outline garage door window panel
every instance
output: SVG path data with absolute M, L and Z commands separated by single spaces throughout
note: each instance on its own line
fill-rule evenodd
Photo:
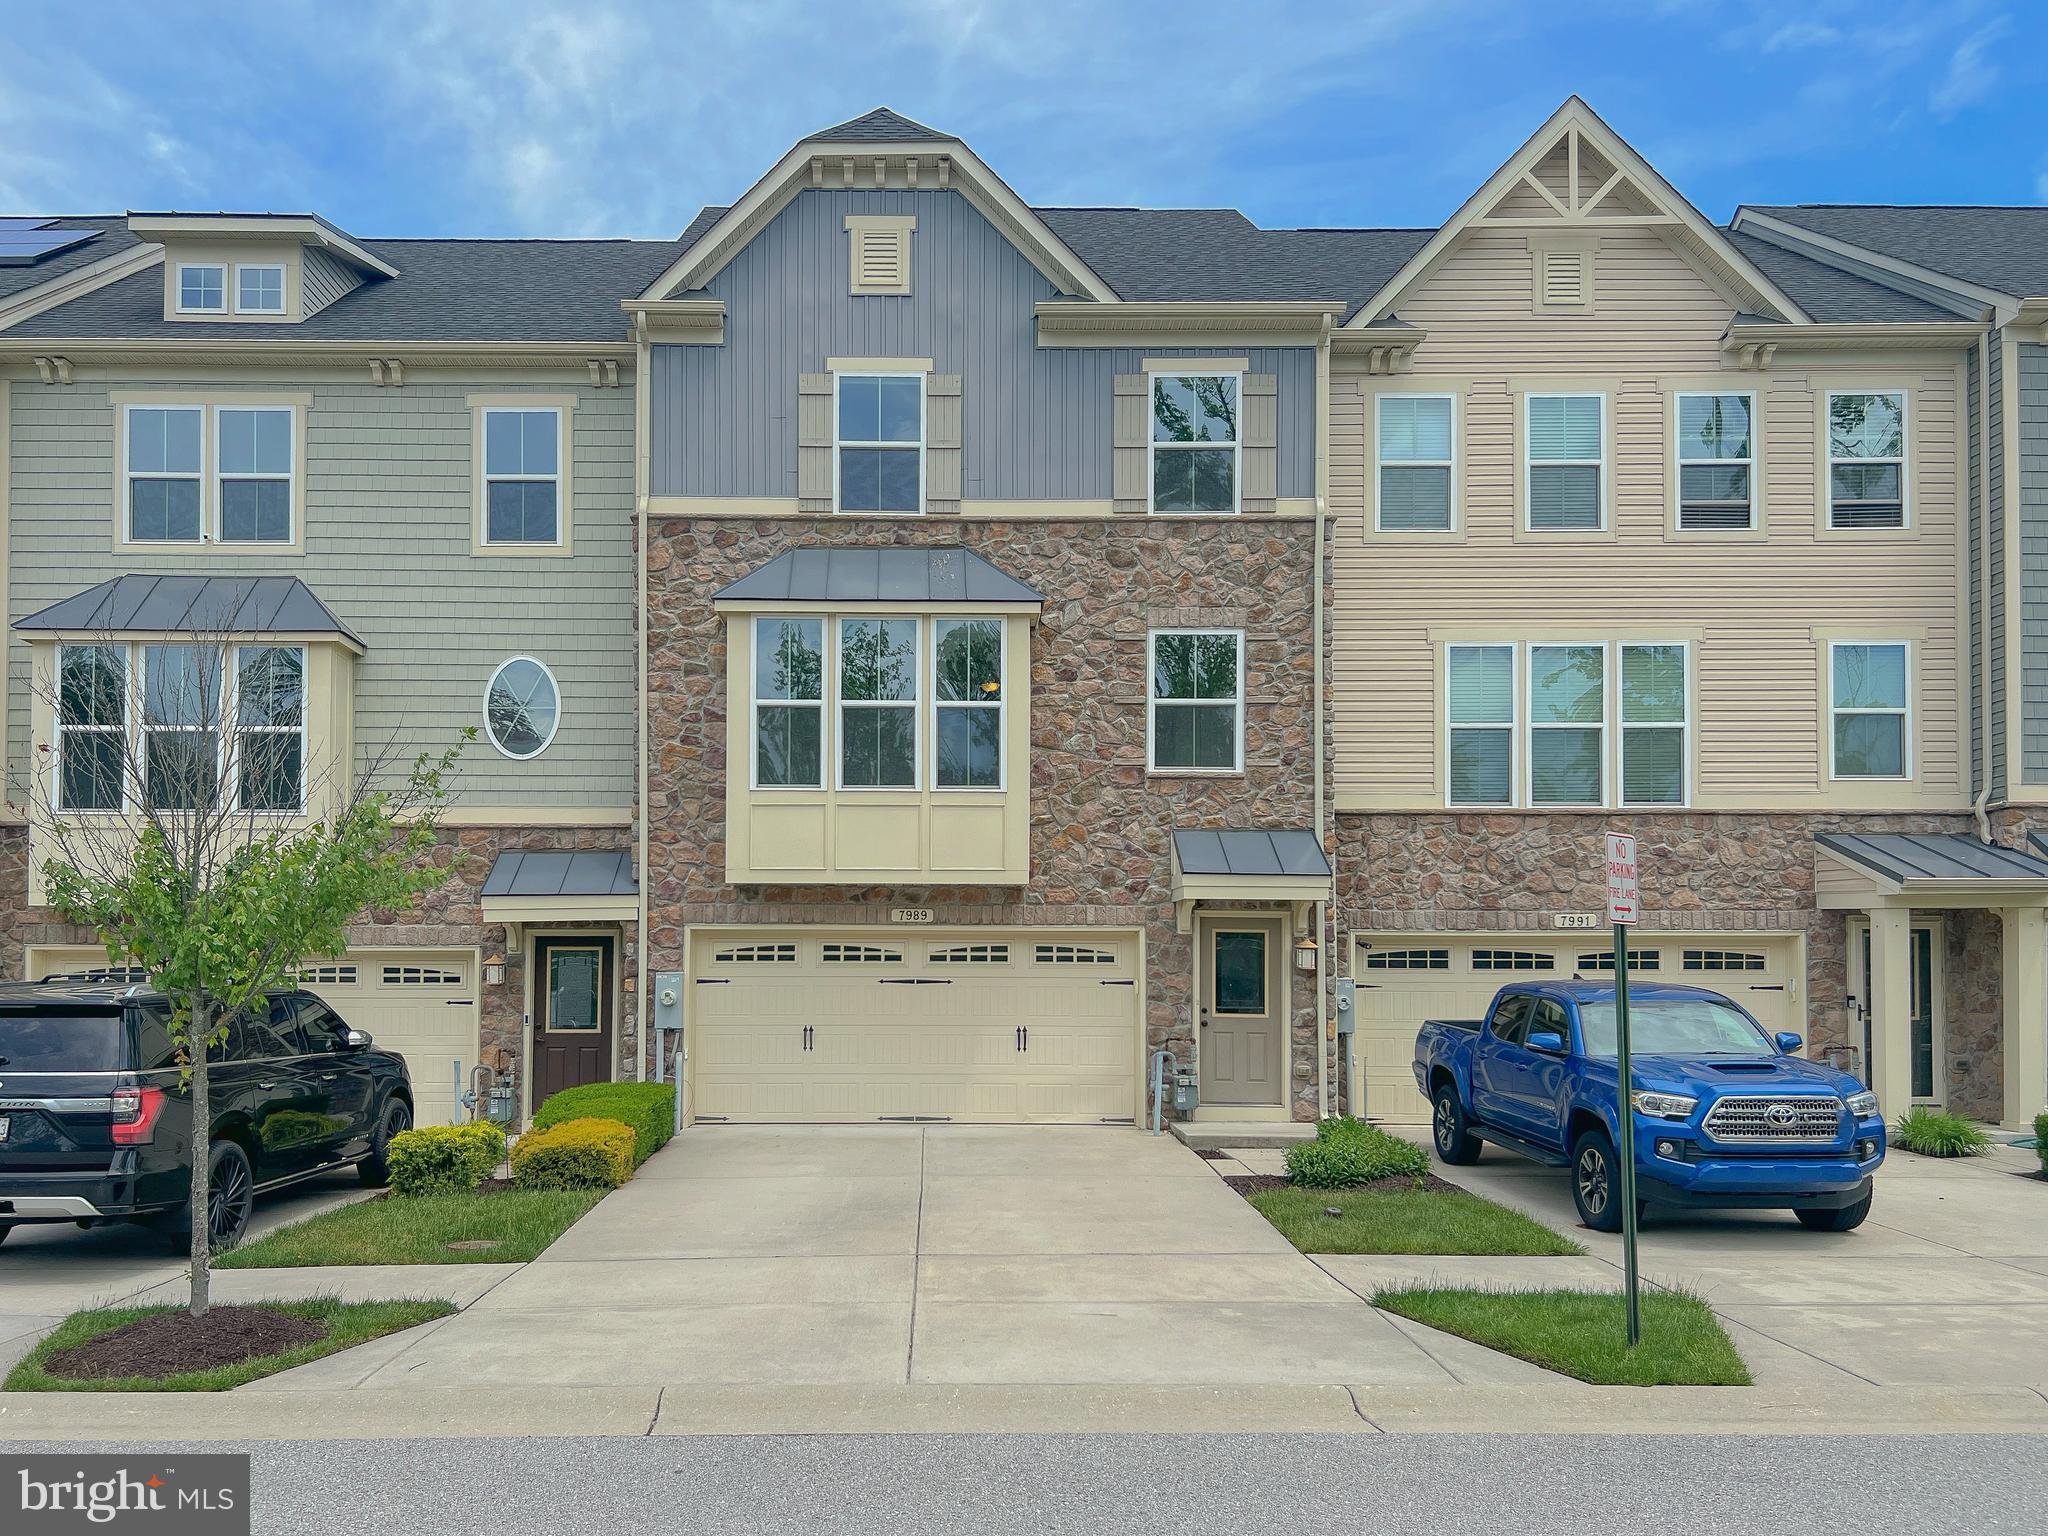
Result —
M 850 619 L 839 622 L 840 788 L 915 788 L 917 780 L 917 621 L 913 619 Z
M 1451 805 L 1510 805 L 1514 796 L 1514 745 L 1516 702 L 1513 645 L 1460 645 L 1450 647 L 1447 656 L 1447 793 Z
M 1242 769 L 1242 635 L 1233 631 L 1157 631 L 1151 636 L 1151 765 L 1154 771 L 1236 772 Z
M 1529 646 L 1530 733 L 1529 758 L 1530 799 L 1535 805 L 1600 805 L 1604 798 L 1605 647 L 1597 645 Z
M 1003 670 L 1004 624 L 999 618 L 935 621 L 934 625 L 936 783 L 938 788 L 1001 789 L 1003 782 Z
M 822 788 L 823 660 L 823 623 L 818 619 L 766 618 L 756 621 L 754 655 L 754 753 L 756 786 L 773 788 Z

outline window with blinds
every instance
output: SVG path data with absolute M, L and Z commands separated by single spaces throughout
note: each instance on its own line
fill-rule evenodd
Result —
M 1449 531 L 1453 528 L 1454 436 L 1454 397 L 1448 394 L 1382 394 L 1377 401 L 1377 526 L 1380 531 L 1401 532 Z
M 1827 396 L 1828 464 L 1828 524 L 1832 529 L 1901 529 L 1906 527 L 1906 398 L 1903 392 L 1831 393 Z
M 1745 393 L 1679 393 L 1676 398 L 1678 478 L 1678 527 L 1685 531 L 1744 531 L 1755 527 L 1754 395 Z
M 1604 525 L 1605 444 L 1604 439 L 1605 396 L 1598 394 L 1531 394 L 1525 397 L 1526 527 L 1533 531 L 1599 531 Z

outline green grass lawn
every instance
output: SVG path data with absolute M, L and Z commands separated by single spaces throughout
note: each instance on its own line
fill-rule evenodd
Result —
M 216 1257 L 214 1266 L 225 1269 L 381 1264 L 526 1262 L 534 1258 L 594 1205 L 602 1194 L 590 1191 L 508 1190 L 494 1194 L 390 1197 L 343 1206 L 295 1223 Z M 496 1239 L 495 1248 L 450 1250 L 449 1242 Z
M 1567 1256 L 1584 1253 L 1581 1247 L 1526 1216 L 1469 1193 L 1426 1188 L 1330 1190 L 1287 1188 L 1254 1192 L 1247 1198 L 1288 1240 L 1305 1253 L 1342 1254 L 1505 1255 Z
M 221 1391 L 315 1360 L 372 1339 L 452 1314 L 456 1307 L 442 1299 L 345 1303 L 328 1298 L 276 1304 L 276 1310 L 325 1322 L 330 1330 L 324 1338 L 272 1356 L 260 1357 L 225 1366 L 159 1378 L 136 1377 L 77 1380 L 49 1375 L 41 1367 L 51 1356 L 111 1330 L 159 1313 L 183 1310 L 173 1306 L 97 1309 L 73 1313 L 10 1372 L 1 1389 L 9 1391 Z
M 1577 1290 L 1508 1291 L 1427 1287 L 1383 1290 L 1373 1297 L 1374 1306 L 1592 1384 L 1750 1386 L 1750 1374 L 1709 1307 L 1698 1298 L 1680 1293 L 1647 1290 L 1641 1297 L 1642 1339 L 1633 1350 L 1626 1344 L 1624 1299 L 1620 1292 L 1600 1293 Z

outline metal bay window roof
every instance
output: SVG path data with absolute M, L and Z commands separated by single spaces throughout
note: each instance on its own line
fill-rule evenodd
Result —
M 982 603 L 1040 606 L 1044 597 L 971 550 L 955 545 L 899 547 L 851 547 L 811 546 L 787 551 L 715 593 L 715 603 Z
M 171 576 L 134 573 L 111 578 L 14 621 L 16 632 L 85 638 L 131 634 L 179 634 L 233 636 L 268 635 L 333 636 L 362 650 L 363 643 L 300 578 L 280 576 Z

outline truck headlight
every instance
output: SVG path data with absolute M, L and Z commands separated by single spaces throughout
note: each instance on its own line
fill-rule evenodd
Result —
M 1851 1116 L 1859 1119 L 1873 1116 L 1878 1113 L 1879 1105 L 1878 1095 L 1871 1091 L 1862 1091 L 1846 1096 L 1845 1101 L 1846 1108 Z
M 1637 1112 L 1649 1117 L 1679 1120 L 1687 1118 L 1697 1106 L 1697 1097 L 1647 1091 L 1637 1091 L 1632 1094 L 1632 1103 Z

